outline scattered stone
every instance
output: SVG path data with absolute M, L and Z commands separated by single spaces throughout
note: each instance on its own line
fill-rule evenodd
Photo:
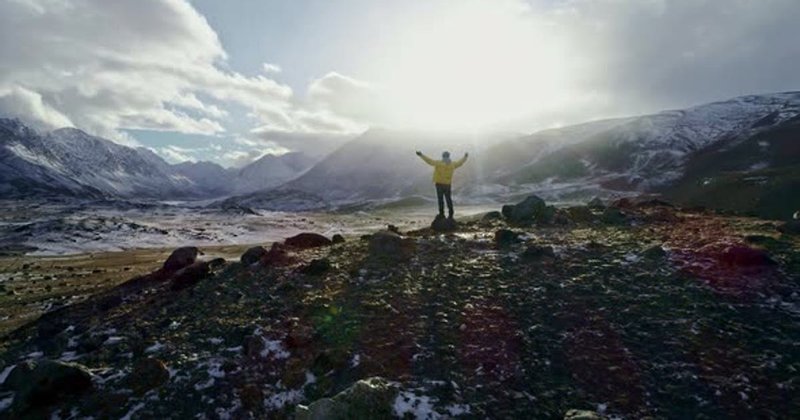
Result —
M 520 241 L 518 233 L 507 229 L 501 229 L 495 232 L 494 240 L 497 247 L 504 247 L 516 243 Z
M 388 259 L 393 260 L 409 258 L 413 253 L 415 249 L 415 244 L 413 240 L 409 238 L 405 238 L 397 233 L 389 231 L 380 231 L 371 236 L 369 244 L 369 253 L 370 257 L 378 259 Z
M 150 357 L 141 359 L 134 364 L 131 373 L 128 378 L 129 385 L 134 392 L 138 395 L 143 395 L 148 391 L 159 387 L 168 381 L 170 377 L 169 371 L 163 361 Z
M 173 272 L 181 269 L 195 263 L 197 256 L 202 254 L 197 247 L 193 247 L 182 247 L 175 250 L 172 253 L 165 262 L 163 266 L 163 270 Z
M 301 272 L 307 275 L 319 275 L 324 273 L 328 271 L 331 267 L 330 261 L 326 258 L 319 259 L 314 259 L 306 266 L 301 269 Z
M 263 339 L 259 336 L 254 335 L 250 335 L 245 338 L 242 347 L 242 351 L 246 356 L 254 359 L 260 357 L 260 355 L 265 348 L 265 344 Z
M 549 220 L 548 215 L 549 212 L 546 204 L 544 200 L 535 195 L 531 195 L 516 205 L 507 205 L 503 206 L 502 211 L 503 216 L 511 222 L 516 223 L 520 223 Z
M 645 250 L 642 254 L 645 258 L 653 260 L 664 258 L 666 256 L 666 252 L 661 245 L 653 245 Z
M 594 197 L 593 199 L 588 202 L 586 206 L 591 209 L 603 209 L 606 207 L 604 202 L 598 197 Z
M 345 238 L 340 234 L 334 234 L 332 237 L 332 243 L 334 244 L 338 244 L 345 243 Z
M 331 398 L 324 398 L 316 401 L 307 406 L 301 405 L 296 406 L 295 417 L 298 420 L 337 419 L 393 419 L 393 404 L 398 394 L 398 389 L 385 379 L 377 377 L 357 381 L 354 385 Z
M 248 249 L 243 253 L 240 259 L 241 263 L 248 266 L 256 263 L 262 260 L 268 251 L 262 246 L 256 246 Z
M 79 364 L 48 360 L 38 361 L 29 360 L 14 367 L 3 384 L 3 388 L 15 392 L 15 397 L 11 409 L 13 413 L 23 414 L 34 408 L 39 408 L 51 405 L 58 402 L 63 397 L 84 393 L 92 388 L 92 376 L 86 367 Z
M 526 249 L 522 254 L 522 257 L 529 260 L 554 259 L 556 258 L 554 250 L 552 246 L 530 245 Z
M 564 420 L 602 420 L 605 418 L 593 411 L 587 410 L 583 410 L 571 409 L 567 411 L 564 417 Z
M 322 235 L 314 233 L 301 233 L 285 240 L 285 245 L 295 248 L 302 249 L 307 249 L 331 245 L 333 241 Z
M 774 265 L 775 263 L 765 251 L 744 246 L 737 245 L 726 248 L 719 256 L 720 262 L 732 266 L 748 267 Z
M 452 218 L 446 218 L 442 215 L 437 215 L 431 225 L 431 229 L 437 232 L 451 232 L 457 230 L 457 225 L 456 221 Z
M 244 408 L 250 411 L 258 411 L 262 408 L 263 402 L 263 394 L 260 387 L 254 384 L 245 384 L 239 391 L 239 396 Z

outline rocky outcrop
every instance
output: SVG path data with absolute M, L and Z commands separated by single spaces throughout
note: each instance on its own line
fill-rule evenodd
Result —
M 295 419 L 300 420 L 347 419 L 390 419 L 394 418 L 392 405 L 398 394 L 398 389 L 387 380 L 379 377 L 368 378 L 360 381 L 333 397 L 320 399 L 306 406 L 298 405 L 295 412 Z
M 546 219 L 549 212 L 548 208 L 544 200 L 535 195 L 531 195 L 516 205 L 505 205 L 502 209 L 502 215 L 510 222 L 520 224 L 536 221 L 542 221 Z
M 171 277 L 171 286 L 172 290 L 181 290 L 193 286 L 202 280 L 210 276 L 213 270 L 222 266 L 225 262 L 225 260 L 221 258 L 217 258 L 210 261 L 203 261 L 197 262 L 178 271 Z
M 163 361 L 153 358 L 143 358 L 134 364 L 130 375 L 128 379 L 130 387 L 136 394 L 141 395 L 152 389 L 159 387 L 168 381 L 170 377 L 169 371 Z
M 63 398 L 81 394 L 88 391 L 93 387 L 91 374 L 86 367 L 79 364 L 48 360 L 41 361 L 28 361 L 18 364 L 10 373 L 3 385 L 3 389 L 15 392 L 14 401 L 11 410 L 18 415 L 22 415 L 35 408 L 42 408 L 56 403 Z
M 197 247 L 189 246 L 175 249 L 165 262 L 163 266 L 163 270 L 171 272 L 179 270 L 192 264 L 196 261 L 198 255 L 202 255 L 202 254 Z
M 251 265 L 256 263 L 262 260 L 262 258 L 266 255 L 268 251 L 262 246 L 256 246 L 248 249 L 244 252 L 240 258 L 241 263 L 245 265 Z
M 436 232 L 451 232 L 457 230 L 457 225 L 456 221 L 452 218 L 447 218 L 442 215 L 437 215 L 431 225 L 431 229 Z
M 369 240 L 369 256 L 373 259 L 380 259 L 395 260 L 408 258 L 413 254 L 415 246 L 414 242 L 411 238 L 406 238 L 397 233 L 388 230 L 378 232 L 372 235 Z
M 314 233 L 302 233 L 286 239 L 284 243 L 290 247 L 300 249 L 307 249 L 331 245 L 333 241 L 322 235 Z

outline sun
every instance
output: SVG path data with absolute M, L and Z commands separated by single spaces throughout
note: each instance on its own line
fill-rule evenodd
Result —
M 489 6 L 485 3 L 466 3 L 464 7 L 451 7 L 438 13 L 417 18 L 380 49 L 380 53 L 371 59 L 374 69 L 372 73 L 382 87 L 383 111 L 386 119 L 398 125 L 442 129 L 474 129 L 524 117 L 563 100 L 570 75 L 568 56 L 555 30 L 526 10 Z

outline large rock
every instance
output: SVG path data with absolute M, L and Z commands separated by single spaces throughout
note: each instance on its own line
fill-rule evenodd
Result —
M 552 246 L 547 246 L 537 245 L 529 245 L 526 249 L 522 254 L 522 257 L 529 261 L 544 260 L 552 260 L 556 258 L 555 252 Z
M 165 262 L 163 266 L 163 270 L 172 272 L 176 271 L 195 263 L 197 256 L 202 254 L 197 247 L 193 247 L 181 247 L 174 250 Z
M 159 387 L 168 381 L 170 377 L 169 371 L 163 361 L 153 358 L 143 358 L 134 364 L 131 373 L 128 378 L 129 385 L 136 394 L 141 395 L 152 389 Z
M 256 246 L 248 249 L 242 255 L 240 259 L 241 263 L 245 265 L 251 265 L 256 263 L 260 261 L 266 255 L 268 251 L 262 246 Z
M 595 220 L 595 216 L 590 207 L 586 206 L 573 206 L 575 207 L 570 207 L 565 210 L 570 220 L 575 223 L 590 223 Z
M 345 242 L 345 238 L 340 234 L 334 234 L 331 239 L 333 244 L 338 244 L 343 243 Z
M 307 406 L 300 405 L 296 407 L 295 420 L 364 419 L 393 419 L 393 404 L 399 392 L 398 388 L 385 379 L 377 377 L 358 381 L 354 385 L 331 398 L 324 398 L 316 401 Z
M 546 204 L 544 200 L 535 195 L 531 195 L 516 205 L 509 205 L 503 206 L 502 211 L 503 216 L 510 221 L 514 223 L 522 223 L 536 221 L 543 221 L 548 218 L 547 216 L 549 212 Z
M 307 265 L 301 268 L 301 272 L 304 274 L 314 276 L 323 274 L 328 271 L 331 267 L 330 261 L 326 258 L 322 258 L 318 259 L 314 259 Z
M 767 253 L 761 250 L 739 245 L 735 245 L 726 248 L 719 256 L 719 261 L 724 264 L 741 267 L 752 267 L 774 265 L 775 263 L 769 256 Z
M 294 248 L 303 249 L 307 249 L 331 245 L 333 241 L 322 235 L 314 233 L 301 233 L 285 240 L 286 245 Z
M 519 233 L 506 229 L 501 229 L 496 231 L 494 237 L 496 247 L 506 247 L 516 243 L 520 241 Z
M 611 225 L 622 225 L 627 224 L 628 219 L 624 212 L 618 208 L 613 206 L 605 209 L 601 215 L 601 219 L 603 223 Z
M 225 263 L 225 260 L 221 258 L 217 258 L 210 261 L 203 261 L 197 262 L 176 272 L 171 279 L 171 286 L 172 290 L 181 290 L 193 286 L 202 280 L 210 276 L 213 270 L 221 266 Z
M 15 392 L 14 402 L 11 408 L 12 412 L 18 414 L 23 414 L 34 408 L 45 407 L 56 403 L 64 397 L 76 395 L 92 390 L 92 376 L 86 367 L 78 364 L 47 360 L 42 361 L 27 361 L 19 364 L 11 371 L 3 385 L 4 389 Z
M 456 221 L 452 218 L 446 218 L 442 215 L 437 215 L 431 225 L 431 229 L 437 232 L 451 232 L 457 230 L 457 225 Z
M 261 259 L 261 264 L 264 266 L 280 266 L 288 263 L 292 261 L 292 259 L 289 253 L 286 249 L 285 246 L 279 243 L 273 243 L 270 249 Z
M 372 235 L 369 240 L 369 254 L 371 258 L 378 259 L 391 259 L 389 260 L 404 259 L 410 257 L 414 251 L 414 242 L 411 238 L 406 238 L 392 231 L 381 231 Z

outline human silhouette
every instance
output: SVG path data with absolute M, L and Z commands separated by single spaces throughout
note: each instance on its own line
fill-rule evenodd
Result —
M 438 203 L 439 217 L 444 217 L 444 200 L 446 199 L 449 214 L 449 218 L 453 218 L 454 212 L 452 200 L 452 193 L 451 189 L 452 179 L 454 171 L 465 163 L 468 157 L 468 153 L 465 153 L 463 158 L 455 162 L 451 161 L 449 151 L 443 151 L 441 160 L 435 160 L 425 155 L 420 150 L 415 153 L 423 160 L 430 165 L 434 167 L 433 180 L 436 188 Z

